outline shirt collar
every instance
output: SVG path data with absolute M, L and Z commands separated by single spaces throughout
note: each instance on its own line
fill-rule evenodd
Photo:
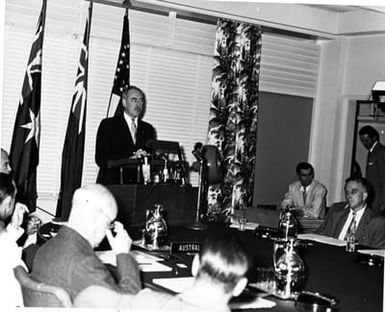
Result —
M 313 185 L 314 178 L 313 180 L 309 185 L 305 187 L 301 184 L 300 189 L 302 192 L 304 192 L 302 191 L 308 192 L 311 187 L 312 183 Z
M 133 119 L 134 121 L 136 126 L 138 126 L 138 117 L 134 118 L 130 117 L 125 111 L 124 114 L 124 119 L 125 119 L 127 124 L 130 125 L 131 125 L 132 121 Z
M 356 215 L 360 214 L 362 215 L 365 211 L 367 207 L 367 206 L 366 202 L 363 207 L 356 211 L 355 210 L 356 214 Z M 348 204 L 346 204 L 345 209 L 349 209 L 349 213 L 353 213 L 354 211 L 351 209 L 350 208 Z

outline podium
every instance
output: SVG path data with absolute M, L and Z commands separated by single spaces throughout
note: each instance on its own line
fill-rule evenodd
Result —
M 165 159 L 161 155 L 166 155 L 174 153 L 178 156 L 178 163 L 183 164 L 182 156 L 180 146 L 178 142 L 169 141 L 153 140 L 149 140 L 146 144 L 146 148 L 151 151 L 151 168 L 163 168 L 165 163 Z M 128 168 L 136 170 L 136 183 L 140 184 L 142 180 L 141 159 L 135 158 L 124 158 L 116 160 L 111 160 L 107 162 L 108 169 L 115 168 L 119 168 L 119 181 L 120 185 L 124 185 L 124 169 Z M 182 166 L 183 171 L 186 171 L 183 167 Z M 185 172 L 184 172 L 183 176 L 186 176 Z M 169 163 L 176 163 L 173 161 Z
M 194 220 L 198 189 L 190 186 L 180 186 L 172 184 L 161 184 L 159 185 L 110 185 L 106 186 L 114 196 L 118 205 L 118 212 L 117 221 L 120 221 L 126 228 L 133 227 L 144 227 L 145 221 L 146 209 L 152 209 L 155 204 L 162 204 L 165 209 L 165 219 L 169 227 L 183 225 L 190 223 Z

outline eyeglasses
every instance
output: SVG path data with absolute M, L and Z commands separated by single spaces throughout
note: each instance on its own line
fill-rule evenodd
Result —
M 132 103 L 137 104 L 139 103 L 140 104 L 144 103 L 144 99 L 142 98 L 131 97 L 133 98 L 129 98 L 129 99 Z

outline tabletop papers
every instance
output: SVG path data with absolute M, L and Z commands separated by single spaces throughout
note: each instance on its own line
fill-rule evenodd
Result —
M 230 304 L 230 308 L 233 309 L 250 309 L 267 308 L 271 308 L 277 305 L 276 304 L 274 301 L 273 301 L 260 297 L 256 297 L 251 301 L 249 301 L 244 303 L 240 302 L 238 304 L 238 302 L 234 304 Z
M 135 259 L 139 265 L 139 269 L 144 272 L 167 272 L 172 271 L 172 268 L 159 262 L 163 260 L 162 258 L 151 255 L 141 251 L 135 250 L 131 250 L 130 253 Z M 97 256 L 103 263 L 107 263 L 116 266 L 116 254 L 111 250 L 106 251 L 100 251 L 96 252 Z
M 255 230 L 259 225 L 258 223 L 252 222 L 246 222 L 244 227 L 246 231 L 247 230 Z M 239 228 L 240 226 L 238 221 L 234 221 L 234 222 L 230 224 L 230 228 Z
M 356 251 L 363 254 L 365 254 L 379 256 L 383 258 L 385 258 L 385 249 L 360 249 Z
M 154 278 L 152 282 L 157 285 L 161 286 L 172 291 L 176 293 L 180 293 L 183 292 L 192 286 L 194 279 L 194 277 L 179 277 L 175 278 Z
M 192 287 L 194 281 L 194 277 L 179 277 L 177 278 L 163 278 L 153 279 L 153 283 L 160 286 L 170 290 L 176 293 L 181 293 L 186 291 L 187 289 Z M 265 308 L 275 307 L 276 303 L 270 300 L 265 299 L 258 296 L 255 296 L 252 300 L 248 300 L 244 302 L 241 300 L 236 300 L 236 302 L 231 303 L 230 306 L 233 309 L 246 309 Z
M 318 242 L 330 245 L 339 246 L 346 246 L 346 241 L 342 240 L 338 240 L 338 239 L 322 235 L 312 233 L 309 233 L 305 234 L 300 234 L 296 237 L 298 237 L 298 239 L 315 241 Z

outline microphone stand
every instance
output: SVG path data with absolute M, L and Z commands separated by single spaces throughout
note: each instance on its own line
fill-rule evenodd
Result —
M 204 172 L 206 164 L 206 162 L 202 157 L 200 160 L 199 158 L 200 165 L 199 176 L 198 189 L 198 193 L 196 209 L 195 221 L 193 223 L 186 225 L 186 229 L 187 228 L 195 230 L 202 230 L 207 229 L 207 225 L 206 225 L 200 221 L 200 209 L 201 203 L 202 191 L 204 187 Z

